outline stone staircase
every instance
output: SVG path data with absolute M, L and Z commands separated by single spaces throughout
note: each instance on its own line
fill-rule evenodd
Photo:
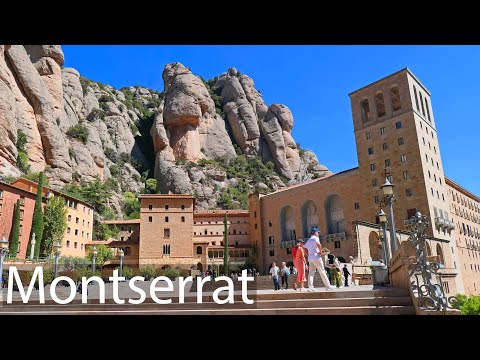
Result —
M 305 292 L 295 291 L 291 289 L 282 291 L 264 290 L 248 290 L 248 298 L 254 300 L 254 304 L 248 305 L 242 301 L 241 292 L 235 291 L 234 304 L 216 304 L 213 300 L 212 293 L 203 292 L 202 303 L 198 305 L 195 293 L 186 293 L 185 303 L 178 303 L 178 298 L 172 297 L 172 303 L 164 305 L 154 303 L 151 298 L 147 298 L 145 302 L 139 305 L 126 304 L 120 305 L 113 303 L 113 299 L 107 299 L 105 304 L 99 304 L 97 299 L 89 299 L 89 304 L 81 304 L 79 299 L 68 305 L 57 305 L 50 300 L 45 305 L 33 304 L 23 304 L 18 301 L 13 304 L 4 304 L 0 309 L 0 315 L 13 314 L 98 314 L 113 315 L 117 314 L 176 315 L 265 315 L 414 315 L 415 311 L 408 290 L 391 288 L 375 288 L 366 284 L 365 286 L 356 286 L 330 291 L 320 288 L 314 292 Z

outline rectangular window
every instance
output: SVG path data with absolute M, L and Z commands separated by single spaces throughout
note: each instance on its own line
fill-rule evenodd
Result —
M 70 234 L 71 228 L 68 227 L 67 230 L 67 234 Z
M 170 230 L 169 228 L 165 228 L 164 231 L 164 238 L 170 238 Z
M 334 247 L 337 249 L 341 248 L 341 244 L 340 241 L 335 241 L 334 243 Z
M 409 188 L 408 188 L 404 191 L 406 191 L 406 196 L 408 197 L 412 196 L 412 190 Z
M 433 188 L 431 188 L 431 192 L 432 196 L 434 196 L 434 192 Z
M 354 209 L 356 210 L 360 209 L 360 205 L 357 201 L 354 205 Z
M 22 223 L 20 226 L 20 230 L 19 234 L 21 235 L 22 233 L 23 227 Z
M 68 215 L 68 221 L 71 221 L 71 217 L 72 219 L 71 215 Z
M 437 162 L 436 161 L 437 169 L 439 169 L 439 163 Z
M 79 219 L 80 218 L 76 217 L 76 224 L 79 224 Z
M 274 250 L 270 250 L 269 253 L 272 258 L 274 255 Z
M 75 236 L 79 235 L 78 234 L 78 229 L 75 229 Z
M 85 244 L 81 243 L 81 250 L 83 250 L 83 245 Z
M 20 219 L 23 219 L 24 217 L 24 210 L 20 210 Z
M 366 135 L 366 139 L 369 140 L 371 139 L 371 132 L 367 132 Z
M 428 156 L 429 155 L 425 154 L 426 162 L 428 162 Z
M 87 227 L 90 227 L 90 222 L 88 222 L 87 225 Z
M 374 152 L 373 147 L 369 147 L 371 148 L 368 148 L 368 155 L 372 155 Z
M 404 145 L 404 138 L 402 137 L 400 138 L 398 138 L 398 145 Z
M 374 187 L 378 186 L 378 184 L 377 179 L 373 179 L 372 182 L 372 187 Z
M 408 171 L 404 171 L 403 174 L 403 178 L 405 179 L 409 179 L 409 175 Z
M 85 226 L 85 220 L 82 221 L 82 226 Z
M 128 228 L 128 232 L 132 233 L 130 232 L 132 232 L 132 228 L 130 225 Z
M 66 247 L 69 248 L 70 246 L 70 242 L 68 239 L 66 242 Z
M 170 255 L 171 251 L 170 245 L 168 245 L 164 244 L 163 247 L 163 254 L 166 255 Z
M 257 212 L 255 210 L 254 214 L 254 218 L 258 217 L 257 216 Z
M 380 129 L 380 134 L 382 135 L 386 134 L 386 129 L 387 128 L 383 127 L 381 128 Z
M 383 146 L 383 150 L 387 150 L 388 148 L 388 144 L 387 143 L 383 143 L 382 148 Z
M 165 222 L 169 222 L 169 217 L 167 216 L 165 216 Z
M 151 211 L 153 209 L 153 205 L 149 205 L 149 210 Z
M 390 159 L 386 159 L 385 162 L 385 167 L 387 167 L 391 166 L 391 160 Z
M 434 145 L 434 152 L 436 155 L 436 147 Z
M 406 154 L 402 154 L 404 155 L 401 155 L 401 161 L 402 163 L 407 162 L 407 158 Z
M 270 246 L 272 244 L 274 244 L 274 236 L 269 236 L 269 242 Z
M 169 205 L 167 204 L 165 204 L 165 210 L 169 210 Z
M 79 243 L 75 242 L 74 243 L 74 249 L 77 249 L 77 244 Z
M 151 216 L 149 216 L 148 220 L 149 222 L 153 222 L 153 217 Z
M 185 205 L 181 205 L 181 209 L 184 210 L 185 210 Z
M 400 121 L 398 122 L 396 122 L 395 127 L 396 125 L 396 129 L 398 129 L 402 128 L 402 122 Z
M 185 216 L 182 216 L 181 218 L 181 222 L 185 222 Z
M 377 203 L 375 204 L 379 203 L 379 195 L 376 195 L 374 198 L 374 203 Z
M 3 198 L 4 191 L 2 190 L 0 190 L 0 198 Z
M 255 229 L 259 228 L 258 227 L 256 223 L 255 224 Z
M 1 212 L 3 208 L 3 204 L 0 204 L 0 212 Z
M 87 233 L 87 240 L 89 240 L 89 233 Z
M 376 167 L 376 165 L 374 164 L 370 164 L 370 169 L 371 171 L 375 171 Z
M 125 231 L 125 227 L 123 226 L 122 225 L 120 229 L 122 230 L 120 231 Z
M 120 240 L 123 241 L 124 241 L 124 237 L 122 236 Z
M 84 231 L 82 231 L 82 239 L 84 236 Z

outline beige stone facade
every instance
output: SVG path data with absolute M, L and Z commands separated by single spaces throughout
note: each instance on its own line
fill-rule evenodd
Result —
M 382 207 L 386 213 L 388 208 L 382 200 L 382 185 L 387 177 L 395 186 L 394 214 L 397 233 L 397 244 L 408 239 L 408 233 L 404 222 L 418 211 L 427 216 L 431 225 L 427 230 L 429 255 L 438 257 L 445 266 L 442 270 L 446 293 L 464 292 L 464 281 L 460 270 L 456 240 L 459 228 L 446 215 L 450 210 L 449 186 L 444 174 L 435 122 L 429 92 L 408 69 L 403 69 L 350 94 L 358 161 L 359 166 L 333 175 L 288 187 L 267 195 L 255 194 L 250 195 L 250 230 L 252 246 L 256 249 L 256 261 L 264 273 L 272 261 L 291 261 L 290 251 L 295 239 L 307 237 L 312 226 L 320 227 L 323 245 L 347 262 L 352 258 L 354 263 L 363 266 L 374 260 L 383 258 L 381 245 L 383 233 L 378 226 L 378 215 Z M 476 275 L 477 282 L 469 280 L 470 288 L 478 287 L 480 277 Z M 470 257 L 470 262 L 461 266 L 474 268 L 477 263 Z M 472 229 L 474 223 L 468 223 Z
M 114 249 L 117 258 L 110 262 L 117 265 L 119 259 L 117 249 L 122 248 L 125 253 L 124 261 L 135 267 L 151 265 L 158 267 L 170 266 L 187 268 L 194 270 L 203 270 L 214 267 L 219 271 L 223 270 L 224 242 L 224 218 L 227 214 L 227 228 L 229 243 L 229 260 L 231 265 L 244 263 L 251 253 L 249 238 L 249 212 L 245 210 L 194 210 L 194 198 L 189 195 L 144 195 L 140 197 L 141 218 L 137 220 L 115 220 L 103 221 L 108 225 L 118 227 L 120 231 L 116 239 L 111 239 L 105 244 Z
M 457 266 L 462 274 L 465 294 L 480 294 L 480 198 L 448 178 L 444 178 L 448 189 L 448 196 L 450 204 L 450 219 L 455 223 L 455 242 L 454 247 L 458 255 L 459 262 Z M 448 218 L 447 214 L 438 214 L 443 218 Z M 443 223 L 438 226 L 445 226 Z
M 46 187 L 43 188 L 44 204 L 49 196 L 62 196 L 65 200 L 68 209 L 67 216 L 67 229 L 62 244 L 62 248 L 61 252 L 62 256 L 85 257 L 85 244 L 92 240 L 93 228 L 93 215 L 94 211 L 93 206 L 75 198 Z M 27 257 L 26 251 L 28 244 L 33 214 L 33 209 L 30 201 L 26 201 L 26 199 L 33 199 L 33 207 L 38 187 L 38 184 L 28 179 L 21 178 L 13 181 L 8 187 L 5 187 L 4 191 L 14 194 L 21 190 L 30 195 L 26 196 L 19 193 L 22 201 L 25 202 L 25 213 L 22 219 L 21 228 L 21 241 L 20 252 L 17 256 L 21 258 Z M 13 218 L 9 219 L 5 216 L 2 220 L 2 224 L 12 224 Z

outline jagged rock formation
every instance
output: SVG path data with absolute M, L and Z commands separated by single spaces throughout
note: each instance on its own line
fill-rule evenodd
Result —
M 219 196 L 229 189 L 245 186 L 262 191 L 268 191 L 284 186 L 287 181 L 294 181 L 301 167 L 302 158 L 308 171 L 318 178 L 329 172 L 310 151 L 299 150 L 291 135 L 293 117 L 287 106 L 278 104 L 266 105 L 251 78 L 231 68 L 217 78 L 206 82 L 180 63 L 167 64 L 163 72 L 164 89 L 163 93 L 136 86 L 118 89 L 85 79 L 74 68 L 63 68 L 64 56 L 59 45 L 0 45 L 0 177 L 20 177 L 19 162 L 20 155 L 27 157 L 31 171 L 45 171 L 53 187 L 59 188 L 72 181 L 116 178 L 119 186 L 111 203 L 117 212 L 121 211 L 122 191 L 140 192 L 144 185 L 139 171 L 150 170 L 157 180 L 159 192 L 193 193 L 197 196 L 199 208 L 217 208 Z M 260 158 L 264 164 L 273 163 L 268 169 L 264 166 L 261 180 L 239 179 L 228 164 L 242 154 L 251 159 Z M 24 149 L 17 148 L 17 135 L 22 132 L 26 138 Z M 244 158 L 239 164 L 246 167 Z

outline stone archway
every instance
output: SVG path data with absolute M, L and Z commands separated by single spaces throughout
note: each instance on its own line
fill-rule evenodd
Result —
M 369 239 L 370 257 L 373 261 L 377 261 L 383 258 L 380 244 L 379 243 L 379 236 L 377 232 L 376 231 L 372 231 L 369 235 Z
M 287 241 L 296 239 L 295 226 L 295 222 L 294 211 L 293 207 L 289 206 L 286 206 L 282 208 L 281 213 L 281 223 L 282 237 L 281 241 Z
M 310 235 L 310 232 L 313 227 L 319 227 L 319 221 L 316 203 L 312 200 L 308 200 L 303 204 L 301 208 L 303 237 L 307 239 Z
M 198 269 L 201 273 L 203 271 L 203 267 L 202 263 L 199 262 L 197 265 L 197 271 Z
M 329 234 L 345 232 L 345 219 L 344 221 L 343 203 L 339 195 L 334 194 L 327 197 L 325 204 L 325 212 L 326 218 L 327 230 Z

